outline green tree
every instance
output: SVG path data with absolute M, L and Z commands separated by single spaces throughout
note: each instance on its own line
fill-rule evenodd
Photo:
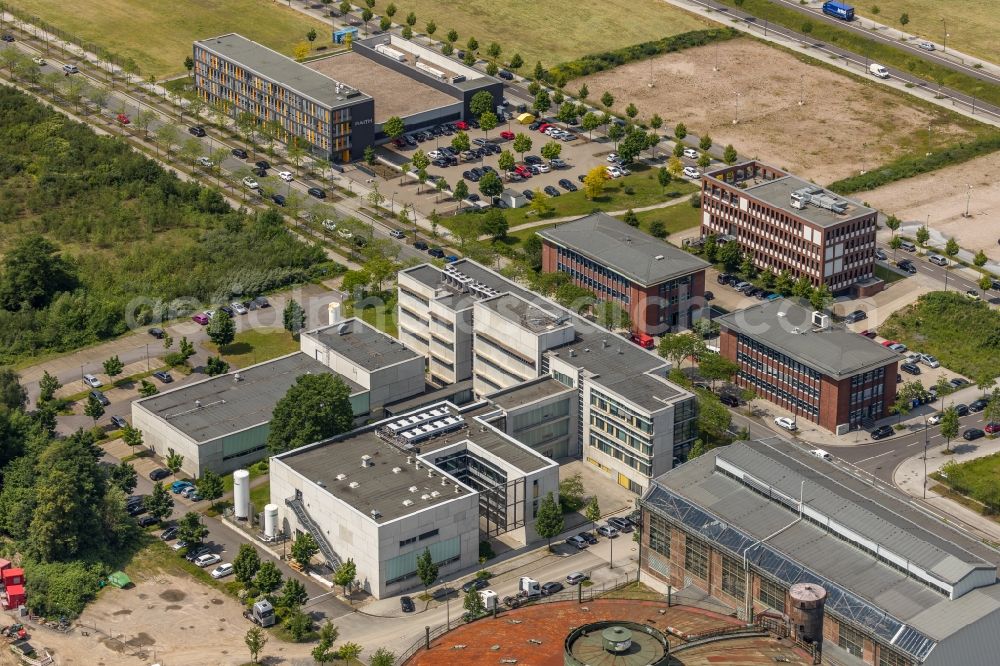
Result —
M 174 507 L 174 501 L 164 486 L 162 482 L 156 482 L 153 487 L 151 493 L 143 498 L 143 505 L 149 515 L 159 521 L 162 521 L 172 514 Z
M 987 423 L 1000 423 L 1000 388 L 994 388 L 990 396 L 989 401 L 986 407 L 983 411 L 983 420 Z
M 535 529 L 539 536 L 546 539 L 550 549 L 551 547 L 551 539 L 564 531 L 564 521 L 562 513 L 556 501 L 552 492 L 548 492 L 539 505 L 535 523 Z
M 55 393 L 62 385 L 57 378 L 46 371 L 44 371 L 42 376 L 39 381 L 39 402 L 43 403 L 51 401 L 55 397 Z M 21 404 L 24 404 L 22 400 Z
M 389 3 L 385 10 L 385 14 L 391 18 L 397 13 L 397 6 L 393 3 Z
M 960 248 L 957 242 L 954 237 L 948 239 L 945 248 L 945 253 L 949 258 L 953 259 L 959 252 Z
M 674 129 L 674 136 L 678 142 L 682 142 L 687 135 L 687 129 L 685 123 L 678 123 Z
M 379 27 L 382 32 L 386 32 L 390 29 L 392 21 L 388 16 L 384 16 L 380 18 Z
M 732 416 L 726 406 L 722 404 L 717 395 L 706 390 L 696 389 L 698 400 L 698 416 L 697 420 L 699 432 L 706 441 L 717 441 L 726 437 L 726 433 L 730 426 Z
M 208 336 L 212 342 L 221 348 L 232 343 L 235 337 L 235 323 L 232 318 L 224 310 L 218 310 L 212 318 L 207 328 Z
M 159 391 L 155 384 L 143 378 L 140 382 L 139 396 L 144 397 L 148 397 L 155 395 L 159 393 Z
M 278 601 L 278 605 L 289 609 L 297 609 L 306 603 L 309 597 L 304 585 L 296 579 L 287 579 L 281 591 L 280 596 Z
M 699 149 L 705 152 L 709 151 L 713 144 L 712 138 L 707 134 L 701 136 L 699 143 Z
M 619 159 L 626 165 L 631 164 L 640 155 L 641 151 L 647 147 L 648 139 L 647 135 L 640 128 L 633 126 L 626 133 L 624 138 L 618 145 Z
M 387 137 L 394 139 L 398 138 L 404 134 L 405 130 L 405 125 L 401 118 L 397 116 L 393 116 L 388 118 L 383 125 L 383 130 Z
M 560 156 L 562 144 L 556 141 L 549 141 L 542 146 L 540 150 L 542 157 L 550 161 L 556 159 Z
M 496 208 L 492 208 L 483 216 L 482 227 L 482 231 L 490 236 L 494 242 L 502 240 L 507 236 L 509 227 L 502 210 Z
M 268 446 L 272 452 L 279 453 L 330 437 L 350 430 L 353 425 L 353 412 L 350 401 L 350 390 L 338 374 L 308 374 L 300 376 L 282 399 L 276 404 L 269 427 Z
M 172 448 L 168 448 L 168 453 L 164 460 L 166 465 L 171 472 L 175 474 L 179 472 L 183 464 L 184 456 L 178 453 Z
M 718 244 L 714 235 L 709 235 L 703 246 L 703 252 L 705 259 L 711 263 L 716 261 L 718 253 Z
M 473 588 L 466 593 L 463 600 L 463 606 L 469 617 L 474 618 L 482 615 L 485 611 L 485 605 L 479 593 L 478 589 Z
M 257 664 L 259 657 L 265 646 L 268 640 L 267 636 L 260 627 L 254 626 L 247 630 L 244 640 L 247 647 L 250 653 L 251 660 L 251 664 Z
M 88 395 L 84 408 L 84 415 L 85 415 L 93 419 L 95 425 L 100 418 L 104 415 L 105 409 L 99 400 L 92 395 Z
M 903 12 L 905 13 L 902 13 L 899 20 L 900 24 L 904 26 L 908 24 L 910 21 L 908 14 L 909 13 Z
M 238 553 L 233 562 L 234 573 L 236 580 L 245 586 L 250 584 L 262 564 L 257 550 L 251 545 L 247 543 L 240 544 Z
M 291 547 L 291 553 L 292 557 L 298 564 L 304 568 L 308 566 L 312 558 L 319 550 L 317 543 L 310 533 L 304 531 L 296 538 Z
M 29 234 L 19 240 L 4 254 L 0 279 L 0 308 L 14 312 L 24 309 L 39 310 L 47 306 L 57 293 L 71 290 L 77 286 L 77 280 L 73 266 L 60 255 L 56 246 L 40 235 Z
M 185 68 L 188 72 L 189 78 L 192 74 L 193 69 L 195 64 L 193 58 L 190 56 L 186 56 L 183 63 Z
M 214 509 L 216 499 L 221 497 L 224 491 L 224 484 L 222 478 L 216 473 L 211 470 L 206 470 L 196 482 L 197 492 L 203 499 L 208 500 Z
M 451 146 L 455 151 L 462 152 L 470 150 L 471 143 L 468 134 L 462 131 L 458 131 L 452 139 L 451 142 Z
M 383 647 L 380 647 L 372 654 L 369 660 L 369 666 L 393 666 L 396 660 L 396 654 Z
M 522 57 L 519 53 L 515 53 L 508 64 L 508 68 L 516 72 L 524 65 L 524 61 Z
M 332 647 L 339 637 L 339 629 L 329 620 L 327 620 L 320 628 L 318 645 L 312 650 L 311 654 L 314 660 L 322 664 L 328 663 L 336 658 L 336 653 L 332 651 Z
M 697 161 L 697 165 L 703 170 L 705 170 L 709 168 L 711 164 L 711 156 L 706 152 L 702 152 Z
M 894 238 L 896 231 L 901 227 L 901 221 L 897 217 L 893 215 L 889 215 L 886 220 L 886 227 L 891 230 Z
M 601 511 L 597 496 L 592 496 L 585 509 L 585 518 L 592 523 L 593 527 L 596 527 L 596 522 L 601 518 Z
M 592 112 L 588 112 L 581 118 L 581 126 L 583 130 L 588 132 L 588 138 L 592 139 L 592 131 L 601 125 L 600 118 L 598 115 Z
M 338 658 L 342 660 L 346 666 L 350 664 L 359 657 L 363 650 L 361 645 L 351 642 L 343 643 L 337 652 Z
M 929 231 L 926 226 L 922 225 L 923 226 L 919 227 L 916 233 L 916 240 L 919 245 L 924 246 L 929 239 L 930 235 Z
M 803 276 L 796 280 L 792 289 L 792 295 L 798 298 L 810 298 L 813 290 L 812 284 L 808 278 Z
M 732 379 L 739 370 L 739 365 L 720 354 L 706 354 L 699 362 L 699 374 L 704 378 L 712 382 L 713 390 L 716 381 L 727 381 Z
M 514 169 L 516 161 L 512 153 L 508 150 L 504 150 L 498 157 L 498 167 L 501 172 L 508 172 Z
M 614 105 L 615 98 L 608 90 L 602 94 L 601 99 L 601 103 L 605 108 L 609 109 Z
M 602 326 L 611 330 L 631 330 L 633 324 L 626 310 L 614 302 L 608 301 L 598 301 L 593 307 L 598 323 Z M 560 499 L 562 499 L 562 491 L 560 491 Z
M 630 120 L 634 120 L 638 114 L 638 110 L 634 103 L 630 102 L 625 111 L 626 114 Z
M 725 147 L 723 154 L 723 162 L 728 165 L 734 164 L 738 160 L 738 155 L 736 149 L 730 144 Z
M 455 199 L 460 202 L 465 199 L 469 196 L 469 189 L 467 184 L 462 178 L 456 184 L 453 190 L 453 194 Z
M 607 135 L 614 143 L 616 150 L 618 147 L 618 143 L 626 134 L 624 127 L 616 123 L 610 125 L 607 131 Z
M 425 27 L 425 31 L 429 36 L 433 36 L 436 31 L 437 27 L 436 23 L 432 20 L 427 23 Z
M 982 249 L 978 249 L 974 257 L 973 262 L 976 267 L 983 267 L 988 261 L 987 257 Z
M 738 243 L 734 242 L 722 244 L 719 250 L 718 255 L 719 260 L 723 263 L 724 267 L 727 272 L 735 272 L 743 260 L 742 252 Z
M 296 608 L 287 611 L 283 625 L 286 630 L 294 641 L 302 641 L 313 628 L 313 622 L 311 616 Z
M 535 95 L 533 103 L 533 110 L 538 114 L 544 113 L 551 108 L 552 102 L 547 90 L 539 90 Z
M 893 255 L 895 259 L 896 250 L 897 250 L 901 247 L 903 242 L 901 238 L 897 236 L 892 236 L 889 243 L 890 248 L 893 249 Z
M 367 7 L 362 10 L 361 16 L 364 24 L 365 32 L 365 36 L 367 37 L 368 26 L 368 22 L 373 18 L 374 14 L 370 8 Z
M 959 417 L 955 408 L 952 406 L 943 411 L 940 423 L 940 434 L 946 438 L 946 451 L 950 452 L 950 440 L 958 436 L 959 432 Z
M 989 275 L 982 275 L 979 280 L 978 284 L 980 288 L 984 293 L 992 288 L 992 284 L 993 280 Z
M 668 236 L 668 231 L 663 221 L 658 219 L 655 219 L 650 224 L 649 233 L 656 238 L 664 239 Z
M 297 337 L 306 325 L 306 314 L 303 308 L 294 299 L 290 299 L 283 310 L 283 327 Z
M 819 287 L 812 290 L 809 296 L 809 300 L 811 305 L 815 310 L 820 311 L 826 310 L 829 306 L 833 299 L 832 294 L 826 284 L 821 284 Z
M 208 356 L 205 367 L 205 374 L 211 377 L 225 374 L 230 370 L 230 365 L 219 356 Z
M 127 462 L 122 462 L 110 469 L 108 479 L 110 483 L 119 488 L 125 494 L 129 494 L 133 492 L 138 482 L 138 476 L 134 466 Z
M 456 30 L 453 29 L 448 32 L 446 37 L 449 43 L 455 43 L 460 38 Z
M 467 49 L 471 52 L 477 51 L 479 46 L 478 40 L 474 37 L 470 37 L 466 44 Z
M 126 424 L 121 433 L 121 437 L 124 443 L 128 445 L 133 452 L 136 446 L 142 445 L 143 439 L 141 430 L 130 425 Z
M 357 570 L 355 562 L 351 559 L 347 559 L 338 566 L 334 573 L 333 580 L 334 584 L 341 586 L 344 592 L 344 596 L 349 598 L 349 589 L 353 586 L 357 576 Z
M 282 575 L 276 564 L 269 560 L 263 562 L 260 566 L 254 578 L 254 586 L 260 591 L 266 594 L 275 590 L 281 585 L 282 579 Z
M 634 227 L 639 227 L 639 221 L 638 217 L 631 208 L 627 210 L 622 219 L 627 225 Z
M 426 589 L 437 580 L 439 569 L 438 565 L 434 562 L 429 550 L 427 547 L 417 558 L 416 564 L 418 577 Z
M 479 182 L 479 189 L 482 194 L 487 197 L 492 198 L 500 195 L 504 188 L 499 176 L 494 172 L 488 172 L 484 174 Z
M 488 137 L 488 132 L 498 127 L 499 121 L 495 113 L 488 111 L 479 116 L 480 129 L 482 129 L 484 133 L 484 137 Z
M 657 178 L 658 182 L 661 186 L 661 194 L 665 193 L 666 188 L 671 184 L 672 178 L 667 168 L 661 166 L 657 172 Z

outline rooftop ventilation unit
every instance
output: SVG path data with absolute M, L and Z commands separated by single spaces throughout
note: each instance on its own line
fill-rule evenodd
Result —
M 397 50 L 390 47 L 386 44 L 377 44 L 374 50 L 398 62 L 405 62 L 406 58 L 403 52 Z
M 402 468 L 397 466 L 392 468 L 392 473 L 394 474 L 398 474 L 402 472 Z
M 660 261 L 664 259 L 664 255 L 660 254 L 661 255 L 656 255 L 653 260 Z
M 354 489 L 358 488 L 360 486 L 359 482 L 355 481 L 353 481 L 349 483 L 349 488 Z
M 200 409 L 202 405 L 200 400 L 195 400 L 195 407 L 196 409 Z
M 382 516 L 381 512 L 377 509 L 371 509 L 370 514 L 373 519 L 377 519 L 381 517 Z
M 342 473 L 340 473 L 335 477 L 337 481 L 342 481 L 346 479 L 347 478 L 346 474 Z
M 435 490 L 430 493 L 432 498 L 436 498 L 440 496 L 441 494 L 440 492 Z
M 574 349 L 567 350 L 570 357 L 575 357 L 576 355 L 576 353 Z
M 441 486 L 447 486 L 448 484 L 448 482 L 446 478 L 442 478 L 441 482 Z
M 831 211 L 837 214 L 843 214 L 846 210 L 848 206 L 847 202 L 825 191 L 821 188 L 817 186 L 808 186 L 791 192 L 790 197 L 790 204 L 792 208 L 803 209 L 809 204 Z
M 829 315 L 819 311 L 814 311 L 812 314 L 812 325 L 819 330 L 827 330 L 830 326 L 830 319 Z
M 454 486 L 454 493 L 456 494 L 460 494 L 461 490 L 461 489 L 457 484 Z
M 416 486 L 410 486 L 408 490 L 412 493 L 416 493 L 418 491 L 418 487 Z
M 421 494 L 421 499 L 425 501 L 429 500 L 431 499 L 431 495 L 426 493 L 422 495 Z
M 450 415 L 434 421 L 430 423 L 425 423 L 415 428 L 404 431 L 400 435 L 406 443 L 412 445 L 417 443 L 440 435 L 449 432 L 460 429 L 465 426 L 463 417 Z M 416 468 L 420 468 L 419 461 Z
M 361 467 L 364 468 L 370 467 L 374 465 L 372 458 L 372 456 L 366 454 L 361 457 Z
M 414 504 L 413 500 L 407 499 L 406 499 L 402 501 L 403 506 L 404 506 L 408 507 L 413 505 Z
M 428 469 L 428 472 L 427 477 L 429 478 L 433 478 L 435 475 L 433 470 L 432 469 Z
M 346 321 L 338 326 L 338 335 L 345 335 L 349 333 L 349 325 Z
M 414 67 L 442 81 L 447 79 L 446 74 L 442 71 L 425 64 L 426 63 L 417 62 Z

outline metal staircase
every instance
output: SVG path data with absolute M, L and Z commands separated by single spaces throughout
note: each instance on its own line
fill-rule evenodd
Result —
M 300 524 L 311 534 L 325 559 L 328 566 L 334 569 L 338 568 L 341 564 L 341 560 L 336 554 L 320 529 L 311 518 L 303 505 L 302 500 L 297 497 L 292 497 L 285 500 L 286 505 L 290 507 L 297 517 Z

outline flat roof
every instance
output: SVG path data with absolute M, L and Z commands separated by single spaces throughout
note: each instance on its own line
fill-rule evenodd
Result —
M 789 214 L 806 220 L 820 227 L 826 227 L 838 225 L 860 217 L 875 214 L 875 210 L 856 201 L 819 187 L 792 174 L 773 179 L 748 180 L 744 190 L 748 195 Z M 806 203 L 803 208 L 793 208 L 790 203 L 791 193 L 807 188 L 812 189 L 818 194 L 830 199 L 846 203 L 846 208 L 842 214 L 818 206 L 812 203 Z
M 505 410 L 532 403 L 542 399 L 568 392 L 575 392 L 575 390 L 548 376 L 544 376 L 537 379 L 485 396 L 490 401 Z
M 515 294 L 507 292 L 495 297 L 487 299 L 482 301 L 483 306 L 493 311 L 513 324 L 535 333 L 541 333 L 558 329 L 571 325 L 569 317 L 561 317 L 538 307 L 529 301 Z
M 639 347 L 628 340 L 570 311 L 468 259 L 461 259 L 451 265 L 453 269 L 496 292 L 512 294 L 554 317 L 567 317 L 574 328 L 574 340 L 545 352 L 557 356 L 568 364 L 585 369 L 595 381 L 603 385 L 610 386 L 667 365 L 665 361 L 653 353 Z M 467 293 L 460 292 L 444 279 L 444 272 L 429 263 L 406 271 L 425 285 L 442 289 L 444 294 L 433 299 L 458 311 L 472 306 L 478 299 Z M 693 397 L 691 393 L 671 383 L 665 385 L 676 390 L 675 398 L 683 399 Z M 668 406 L 657 402 L 655 407 L 660 408 Z M 433 271 L 437 273 L 437 280 L 433 279 Z
M 332 109 L 348 106 L 370 98 L 349 82 L 339 81 L 355 88 L 353 97 L 347 97 L 347 91 L 336 92 L 338 81 L 271 49 L 235 33 L 230 33 L 194 42 L 194 43 L 268 79 L 299 94 L 310 98 Z
M 442 485 L 443 475 L 437 470 L 432 478 L 422 462 L 419 470 L 414 463 L 418 456 L 432 462 L 434 451 L 463 442 L 471 443 L 488 451 L 523 472 L 528 473 L 557 464 L 525 446 L 517 443 L 490 426 L 474 427 L 474 415 L 486 413 L 481 402 L 475 409 L 462 410 L 449 403 L 437 403 L 406 413 L 397 415 L 358 430 L 276 456 L 279 460 L 304 477 L 324 487 L 330 493 L 381 524 L 473 492 L 449 479 Z M 424 422 L 450 417 L 462 417 L 463 427 L 417 443 L 416 450 L 406 451 L 389 443 L 378 432 L 393 423 L 429 413 L 436 409 L 436 416 Z M 372 467 L 361 467 L 362 458 L 371 455 Z M 376 518 L 370 514 L 375 509 L 381 514 Z M 359 484 L 352 489 L 351 482 Z
M 597 212 L 573 221 L 562 223 L 537 232 L 540 237 L 553 243 L 575 251 L 641 285 L 651 286 L 707 268 L 709 263 L 685 251 L 630 226 L 606 213 Z
M 995 583 L 995 569 L 1000 559 L 1000 553 L 912 505 L 909 498 L 889 487 L 876 487 L 834 464 L 820 460 L 798 445 L 777 437 L 751 442 L 739 442 L 710 451 L 656 478 L 642 501 L 645 506 L 684 523 L 688 529 L 749 560 L 785 584 L 812 582 L 828 587 L 828 609 L 876 634 L 883 642 L 922 658 L 940 641 L 987 617 L 1000 629 L 1000 585 Z M 992 583 L 976 588 L 953 600 L 822 527 L 812 519 L 795 521 L 800 492 L 806 509 L 831 517 L 838 529 L 845 530 L 941 578 L 956 581 L 977 571 L 993 575 Z M 742 482 L 735 473 L 751 475 Z M 859 600 L 874 608 L 867 612 Z M 766 545 L 752 546 L 767 537 Z
M 416 79 L 402 74 L 360 54 L 352 52 L 346 52 L 307 62 L 306 67 L 354 87 L 367 89 L 375 102 L 375 122 L 381 123 L 393 116 L 404 117 L 424 111 L 449 105 L 460 104 L 461 100 L 440 91 Z
M 812 323 L 812 309 L 803 306 L 790 299 L 779 298 L 754 305 L 748 308 L 715 318 L 722 328 L 735 331 L 784 353 L 792 358 L 832 377 L 845 377 L 901 360 L 900 355 L 865 337 L 851 331 L 839 323 L 830 323 L 827 329 L 816 329 Z
M 311 330 L 307 334 L 357 365 L 369 371 L 373 371 L 405 361 L 423 357 L 394 338 L 374 328 L 357 318 L 351 318 L 336 324 Z
M 616 381 L 606 382 L 596 379 L 594 383 L 604 387 L 643 408 L 651 412 L 655 411 L 669 405 L 676 398 L 683 394 L 680 389 L 663 378 L 648 373 L 626 377 L 616 378 Z
M 330 368 L 300 351 L 289 355 L 226 374 L 213 377 L 168 391 L 137 401 L 140 406 L 179 430 L 199 444 L 270 421 L 276 403 L 286 395 L 298 377 L 307 374 L 334 374 Z M 354 395 L 368 390 L 345 377 L 341 377 Z

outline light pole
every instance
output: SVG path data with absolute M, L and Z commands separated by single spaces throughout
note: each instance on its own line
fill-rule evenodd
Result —
M 800 76 L 800 96 L 798 104 L 800 106 L 804 105 L 804 74 Z
M 970 216 L 970 206 L 971 192 L 973 188 L 972 184 L 967 184 L 967 203 L 965 212 L 964 217 L 969 218 Z
M 394 215 L 394 197 L 396 196 L 397 192 L 393 192 L 391 196 L 390 209 L 391 216 L 392 215 Z
M 944 30 L 943 51 L 945 54 L 947 50 L 947 40 L 948 34 L 947 29 L 946 18 L 941 18 Z
M 927 429 L 928 427 L 926 414 L 924 414 L 924 422 L 923 465 L 924 469 L 923 482 L 923 499 L 926 499 L 927 479 L 927 450 L 928 442 Z
M 609 557 L 609 569 L 613 570 L 613 551 L 614 535 L 610 536 L 609 537 L 610 552 Z
M 741 92 L 735 92 L 735 116 L 733 122 L 734 125 L 739 123 L 739 100 L 741 96 Z

